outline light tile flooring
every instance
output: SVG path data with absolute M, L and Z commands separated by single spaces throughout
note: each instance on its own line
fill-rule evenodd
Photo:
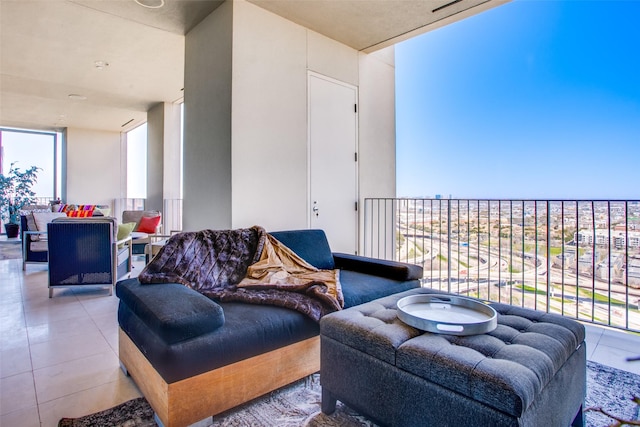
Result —
M 56 426 L 61 417 L 76 417 L 108 408 L 141 395 L 134 383 L 119 369 L 116 314 L 118 299 L 104 288 L 95 288 L 55 290 L 53 299 L 48 298 L 46 266 L 28 265 L 26 273 L 22 273 L 20 260 L 0 261 L 0 426 L 7 427 Z M 640 362 L 627 362 L 626 357 L 640 356 L 640 336 L 610 329 L 587 325 L 588 359 L 640 374 Z M 133 273 L 138 273 L 143 266 L 137 263 Z

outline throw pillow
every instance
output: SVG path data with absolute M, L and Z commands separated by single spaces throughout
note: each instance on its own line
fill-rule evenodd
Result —
M 119 241 L 128 237 L 136 226 L 136 222 L 129 222 L 131 223 L 127 223 L 119 224 L 117 227 L 117 240 Z M 124 247 L 124 243 L 122 243 L 118 245 L 118 249 L 122 249 Z
M 70 204 L 60 204 L 57 212 L 62 212 L 67 213 L 65 212 L 76 210 L 76 205 Z
M 60 217 L 64 217 L 67 215 L 64 213 L 55 213 L 46 211 L 48 212 L 32 212 L 31 215 L 35 224 L 35 229 L 31 230 L 31 225 L 29 225 L 30 231 L 41 231 L 47 232 L 47 224 L 56 218 Z M 32 235 L 31 240 L 34 241 L 43 241 L 47 240 L 47 235 Z
M 66 213 L 41 212 L 40 212 L 33 212 L 32 214 L 38 231 L 47 231 L 47 223 L 51 222 L 54 219 L 60 217 L 65 217 Z
M 25 215 L 27 222 L 27 230 L 30 231 L 38 231 L 37 228 L 37 224 L 36 226 L 35 220 L 33 216 L 33 212 L 30 212 L 26 215 Z
M 28 212 L 25 216 L 27 224 L 27 231 L 38 231 L 33 215 L 33 212 Z M 39 235 L 32 235 L 31 234 L 30 239 L 32 242 L 39 241 L 41 236 Z
M 126 238 L 130 235 L 134 228 L 135 228 L 136 224 L 135 222 L 132 222 L 128 223 L 120 224 L 118 225 L 117 234 L 117 239 L 118 241 Z
M 110 207 L 101 207 L 97 206 L 94 210 L 94 216 L 105 216 L 105 217 L 110 215 L 111 209 Z
M 94 211 L 92 210 L 72 210 L 74 211 L 69 211 L 66 213 L 68 217 L 92 217 Z
M 156 229 L 160 222 L 161 218 L 160 216 L 150 217 L 146 217 L 142 216 L 140 222 L 136 231 L 145 233 L 152 234 L 156 233 Z

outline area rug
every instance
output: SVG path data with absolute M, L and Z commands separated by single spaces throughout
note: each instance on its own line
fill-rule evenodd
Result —
M 320 410 L 321 394 L 319 375 L 315 374 L 311 376 L 215 417 L 210 427 L 350 427 L 377 427 L 375 424 L 338 402 L 335 413 L 330 416 L 322 414 Z M 640 396 L 640 376 L 593 362 L 588 362 L 586 407 L 601 407 L 621 419 L 634 420 L 640 419 L 638 411 L 640 407 L 631 400 L 635 396 Z M 111 426 L 118 427 L 140 427 L 155 426 L 153 411 L 144 398 L 138 398 L 102 412 L 75 419 L 65 418 L 60 421 L 59 427 Z M 600 427 L 612 424 L 614 420 L 597 411 L 591 410 L 586 413 L 586 426 L 591 427 Z

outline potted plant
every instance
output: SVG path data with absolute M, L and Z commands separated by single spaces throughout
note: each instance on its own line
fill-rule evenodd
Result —
M 20 219 L 19 213 L 23 206 L 34 203 L 35 199 L 35 192 L 31 189 L 37 180 L 37 174 L 40 168 L 33 166 L 24 171 L 20 171 L 12 162 L 7 174 L 0 174 L 0 218 L 4 221 L 7 237 L 17 237 L 19 233 Z

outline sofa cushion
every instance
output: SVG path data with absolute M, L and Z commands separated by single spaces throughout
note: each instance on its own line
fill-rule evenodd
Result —
M 331 250 L 325 234 L 323 230 L 297 230 L 293 231 L 284 231 L 270 232 L 270 234 L 310 264 L 319 269 L 324 269 L 331 270 L 336 268 Z
M 163 300 L 167 299 L 167 294 L 158 290 L 168 284 L 140 285 L 135 278 L 119 282 L 116 287 L 116 295 L 121 298 L 118 310 L 118 321 L 121 328 L 137 346 L 166 382 L 171 383 L 187 378 L 298 342 L 318 335 L 319 327 L 315 321 L 299 312 L 281 307 L 240 303 L 218 303 L 224 312 L 224 325 L 208 332 L 192 333 L 192 338 L 169 344 L 156 333 L 150 333 L 149 326 L 137 313 L 142 313 L 143 309 L 130 307 L 138 298 L 131 298 L 132 294 L 137 294 L 141 303 L 149 303 L 149 298 Z M 193 290 L 182 286 L 186 294 L 197 295 L 199 299 L 207 298 Z M 152 291 L 163 295 L 153 295 Z
M 213 301 L 199 293 L 195 292 L 184 286 L 174 283 L 149 286 L 141 286 L 136 278 L 121 281 L 116 288 L 116 294 L 145 324 L 167 344 L 172 344 L 187 340 L 215 330 L 222 326 L 225 321 L 224 313 L 221 307 Z
M 346 270 L 340 270 L 340 280 L 343 285 L 344 308 L 346 308 L 362 304 L 366 302 L 400 292 L 419 287 L 419 282 L 416 280 L 402 281 L 389 279 L 384 277 L 376 276 L 364 273 Z
M 32 252 L 47 252 L 48 250 L 48 241 L 46 240 L 37 240 L 39 241 L 35 241 L 31 242 L 29 249 Z M 32 238 L 34 237 L 32 234 Z

